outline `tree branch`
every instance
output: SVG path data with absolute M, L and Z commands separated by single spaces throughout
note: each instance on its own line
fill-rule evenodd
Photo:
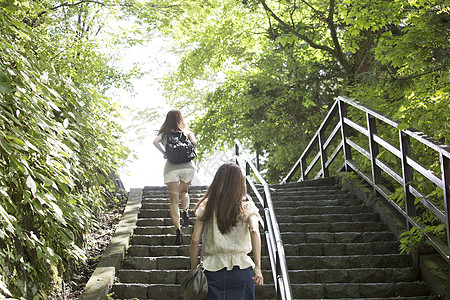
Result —
M 72 7 L 77 6 L 81 4 L 88 3 L 98 4 L 102 6 L 106 6 L 103 2 L 92 0 L 81 0 L 79 1 L 71 4 L 66 2 L 63 2 L 62 4 L 49 8 L 50 11 L 53 11 L 58 9 L 62 7 Z M 41 12 L 37 15 L 37 19 L 38 18 L 45 14 L 49 12 L 49 11 L 46 10 Z
M 330 0 L 329 5 L 329 13 L 326 22 L 328 26 L 333 43 L 334 47 L 333 55 L 339 62 L 345 70 L 348 75 L 352 75 L 352 71 L 349 63 L 343 52 L 337 36 L 337 33 L 336 28 L 334 22 L 335 4 L 335 0 Z
M 301 2 L 308 6 L 310 9 L 324 21 L 326 21 L 326 18 L 323 12 L 321 12 L 316 9 L 310 4 L 306 1 L 305 0 L 301 0 Z
M 333 49 L 329 47 L 324 45 L 320 45 L 316 43 L 305 35 L 301 34 L 278 17 L 267 5 L 265 0 L 260 0 L 260 1 L 264 8 L 267 13 L 268 13 L 279 23 L 286 29 L 295 36 L 302 40 L 306 42 L 313 48 L 323 50 L 333 55 L 334 56 L 335 54 Z

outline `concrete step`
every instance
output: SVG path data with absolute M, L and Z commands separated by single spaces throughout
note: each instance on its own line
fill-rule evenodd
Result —
M 134 233 L 136 235 L 166 235 L 170 234 L 174 235 L 176 233 L 175 228 L 173 225 L 160 226 L 143 226 L 143 225 L 135 228 Z M 188 227 L 182 227 L 182 233 L 191 235 L 193 231 L 193 223 L 192 226 Z
M 360 205 L 363 203 L 359 200 L 350 198 L 344 198 L 334 197 L 332 198 L 328 196 L 323 199 L 305 199 L 299 198 L 301 199 L 287 198 L 278 198 L 272 199 L 274 206 L 284 208 L 291 207 L 314 206 L 320 206 L 322 207 L 331 205 L 332 206 L 341 206 Z
M 173 234 L 163 234 L 159 235 L 133 235 L 132 239 L 131 240 L 132 245 L 162 245 L 166 246 L 175 245 L 175 235 Z M 183 243 L 184 245 L 188 245 L 190 244 L 191 236 L 190 234 L 184 234 L 184 231 L 183 234 Z
M 160 218 L 142 218 L 140 217 L 137 222 L 137 226 L 139 227 L 142 226 L 169 226 L 173 227 L 172 221 L 170 217 Z
M 191 269 L 187 268 L 185 269 L 161 270 L 149 269 L 151 270 L 129 269 L 124 269 L 120 270 L 119 275 L 120 281 L 123 283 L 153 284 L 173 284 L 180 285 L 187 276 Z M 272 275 L 270 271 L 263 271 L 263 276 L 266 283 L 273 283 Z
M 291 283 L 387 283 L 401 281 L 414 281 L 417 277 L 417 275 L 414 270 L 415 269 L 411 268 L 368 268 L 346 269 L 324 269 L 302 270 L 294 270 L 290 269 L 289 274 Z
M 344 244 L 352 243 L 359 243 L 359 244 L 375 242 L 388 242 L 392 241 L 394 236 L 391 232 L 310 232 L 284 232 L 280 234 L 285 245 L 296 244 L 301 244 L 332 243 Z M 143 228 L 135 229 L 140 232 L 140 234 L 136 233 L 132 238 L 132 245 L 173 245 L 175 237 L 173 230 L 167 229 L 169 233 L 165 234 L 143 234 Z M 193 228 L 189 227 L 190 228 L 182 228 L 183 238 L 183 244 L 190 244 L 190 241 Z M 265 244 L 265 238 L 263 235 L 262 240 Z
M 298 200 L 305 199 L 303 200 L 312 199 L 324 199 L 344 197 L 349 196 L 348 192 L 346 191 L 335 189 L 329 189 L 326 188 L 318 190 L 281 190 L 271 194 L 273 201 L 282 200 Z
M 382 241 L 391 241 L 394 239 L 394 235 L 390 232 L 383 232 L 317 232 L 285 232 L 281 233 L 282 240 L 286 244 L 316 243 L 332 243 L 330 242 L 339 243 L 366 243 Z
M 279 226 L 281 232 L 285 232 L 289 231 L 296 232 L 340 232 L 351 231 L 355 232 L 378 231 L 383 231 L 386 227 L 383 223 L 371 221 L 372 222 L 330 222 L 298 223 L 294 224 L 286 223 L 280 223 Z
M 303 284 L 292 284 L 292 290 L 295 298 L 302 299 L 320 299 L 335 298 L 339 299 L 348 298 L 373 298 L 376 294 L 376 299 L 380 299 L 392 297 L 404 297 L 427 296 L 429 295 L 429 290 L 428 285 L 422 282 L 397 282 L 393 283 L 319 283 L 311 284 L 307 283 Z
M 426 284 L 418 282 L 400 282 L 396 283 L 379 283 L 375 284 L 369 283 L 345 283 L 323 284 L 292 284 L 292 289 L 295 299 L 379 299 L 409 299 L 426 300 L 437 299 L 436 297 L 428 296 L 429 289 Z M 116 283 L 112 290 L 114 299 L 130 299 L 134 298 L 141 299 L 183 299 L 180 289 L 178 284 L 147 284 L 125 283 Z M 266 284 L 261 287 L 256 287 L 256 299 L 276 299 L 274 284 Z M 373 298 L 374 294 L 378 297 Z
M 144 257 L 132 257 L 134 256 L 125 257 L 122 262 L 122 269 L 145 270 L 186 270 L 190 268 L 190 260 L 189 256 L 166 256 Z
M 326 208 L 318 206 L 308 206 L 292 208 L 293 207 L 275 207 L 274 209 L 277 216 L 279 215 L 281 216 L 286 215 L 290 216 L 307 215 L 321 215 L 325 213 L 330 214 L 351 214 L 368 213 L 372 212 L 370 208 L 364 205 L 353 205 L 351 206 L 327 206 Z
M 347 269 L 380 268 L 408 268 L 411 264 L 410 256 L 403 254 L 388 254 L 384 255 L 373 255 L 333 256 L 291 256 L 285 257 L 289 270 L 308 270 L 331 269 Z M 189 256 L 177 256 L 158 256 L 148 257 L 129 256 L 124 258 L 122 264 L 122 269 L 139 269 L 143 270 L 158 269 L 163 270 L 188 269 L 190 265 L 190 260 Z M 266 270 L 270 269 L 270 262 L 268 256 L 263 256 L 261 260 L 262 265 L 262 269 Z
M 144 257 L 165 256 L 189 256 L 190 245 L 186 244 L 182 245 L 167 245 L 163 246 L 159 245 L 132 245 L 128 248 L 127 255 L 130 256 Z
M 166 299 L 183 299 L 179 285 L 175 284 L 146 284 L 124 283 L 116 283 L 112 289 L 114 299 L 153 299 L 157 300 Z M 273 284 L 268 284 L 261 287 L 256 287 L 256 299 L 275 299 L 276 297 Z
M 332 255 L 324 256 L 315 255 L 311 256 L 297 256 L 291 255 L 286 257 L 286 260 L 289 270 L 302 270 L 325 269 L 341 269 L 372 268 L 394 268 L 409 267 L 411 264 L 411 259 L 409 255 L 403 254 L 380 254 L 376 255 L 358 255 L 330 256 Z
M 316 223 L 329 222 L 358 222 L 375 221 L 379 220 L 379 215 L 375 213 L 371 212 L 359 213 L 360 214 L 339 213 L 331 214 L 327 211 L 324 211 L 323 214 L 317 215 L 306 215 L 308 214 L 300 215 L 278 215 L 276 216 L 278 223 L 287 223 L 291 224 L 302 223 L 311 223 L 318 222 Z
M 285 244 L 285 251 L 286 255 L 303 256 L 325 256 L 368 255 L 376 255 L 398 253 L 399 242 L 395 241 L 384 241 L 382 242 L 352 243 L 307 243 Z
M 170 206 L 170 203 L 168 199 L 164 199 L 163 201 L 150 201 L 142 203 L 141 208 L 142 209 L 164 209 L 169 210 Z M 191 211 L 193 215 L 193 211 L 196 205 L 197 201 L 194 202 L 191 198 L 191 201 L 189 207 L 190 213 Z

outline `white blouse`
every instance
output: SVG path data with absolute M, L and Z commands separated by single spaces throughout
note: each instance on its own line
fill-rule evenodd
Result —
M 217 271 L 225 268 L 230 271 L 234 266 L 239 266 L 240 270 L 255 266 L 254 262 L 247 254 L 251 252 L 252 248 L 249 228 L 247 222 L 248 216 L 255 214 L 260 218 L 259 211 L 253 201 L 243 201 L 243 214 L 236 225 L 230 229 L 230 231 L 223 235 L 218 228 L 217 219 L 214 212 L 211 223 L 209 220 L 206 224 L 207 228 L 205 247 L 205 253 L 203 263 L 204 268 L 209 271 Z M 195 213 L 196 217 L 203 217 L 207 200 L 205 200 L 197 209 Z

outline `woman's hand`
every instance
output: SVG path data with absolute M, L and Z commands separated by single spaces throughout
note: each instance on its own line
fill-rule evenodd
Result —
M 254 271 L 255 276 L 253 277 L 252 278 L 255 284 L 255 286 L 262 286 L 263 284 L 263 278 L 260 266 L 255 266 Z

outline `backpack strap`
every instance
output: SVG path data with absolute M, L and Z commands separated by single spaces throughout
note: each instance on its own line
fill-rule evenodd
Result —
M 203 259 L 205 250 L 206 234 L 208 229 L 207 224 L 206 222 L 204 225 L 204 228 L 202 236 L 202 243 L 200 257 L 200 264 L 204 263 L 203 262 Z

